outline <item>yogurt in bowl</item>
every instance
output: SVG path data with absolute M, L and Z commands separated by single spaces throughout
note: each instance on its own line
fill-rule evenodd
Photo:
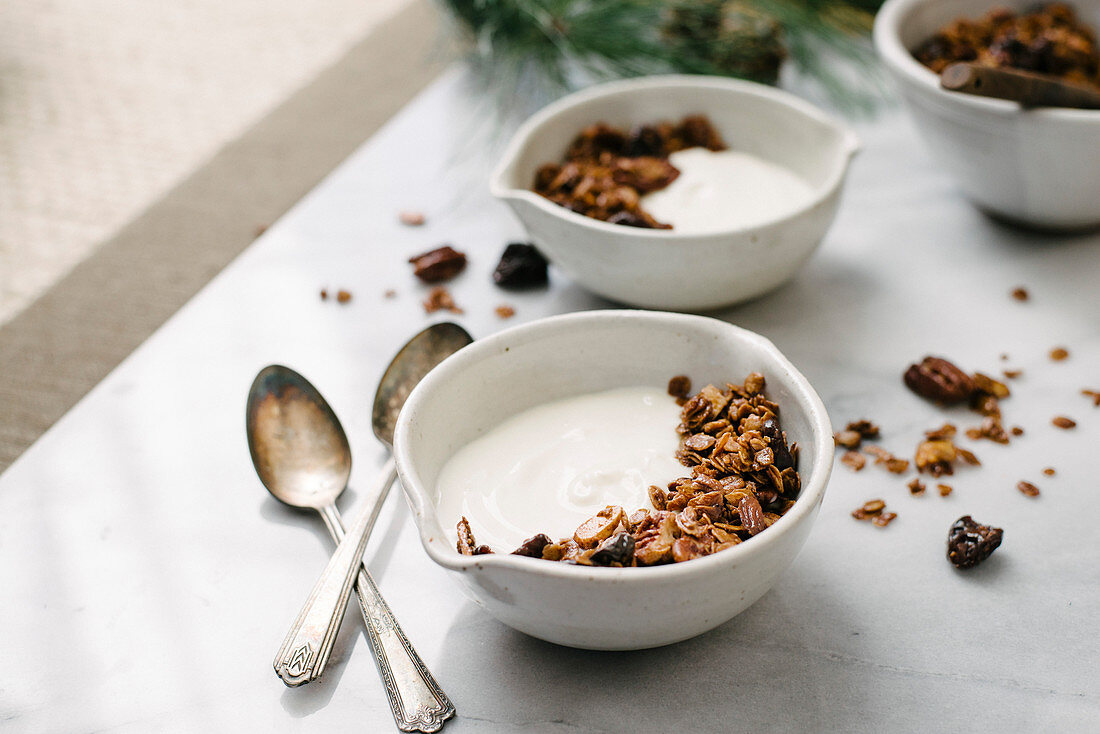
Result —
M 410 394 L 395 432 L 395 458 L 426 551 L 434 561 L 453 572 L 471 599 L 505 624 L 550 642 L 592 649 L 635 649 L 667 644 L 694 636 L 729 620 L 765 593 L 791 562 L 804 541 L 816 516 L 830 474 L 833 445 L 828 418 L 820 400 L 805 380 L 768 340 L 713 318 L 630 311 L 598 311 L 549 318 L 507 330 L 474 343 L 442 363 Z M 671 375 L 688 374 L 700 385 L 754 372 L 766 374 L 770 397 L 782 407 L 783 428 L 800 449 L 801 494 L 786 513 L 763 532 L 747 542 L 689 562 L 649 567 L 609 568 L 550 562 L 503 553 L 467 556 L 456 551 L 453 512 L 455 497 L 441 497 L 442 481 L 451 461 L 460 458 L 464 449 L 526 411 L 541 406 L 552 411 L 557 402 L 638 387 L 663 391 Z M 511 540 L 550 528 L 516 528 L 500 550 L 511 550 Z

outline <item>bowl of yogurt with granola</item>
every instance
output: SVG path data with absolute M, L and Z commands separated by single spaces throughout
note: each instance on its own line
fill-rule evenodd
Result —
M 453 574 L 472 601 L 508 626 L 554 643 L 592 649 L 635 649 L 664 645 L 700 634 L 734 617 L 767 592 L 792 561 L 812 527 L 829 477 L 833 450 L 831 427 L 822 403 L 800 372 L 765 338 L 716 319 L 676 314 L 609 310 L 557 316 L 509 329 L 474 343 L 441 364 L 413 391 L 398 421 L 394 447 L 398 468 L 426 553 Z

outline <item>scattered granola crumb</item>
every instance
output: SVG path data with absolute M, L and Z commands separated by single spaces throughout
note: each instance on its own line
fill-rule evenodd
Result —
M 1095 407 L 1100 407 L 1100 391 L 1085 388 L 1081 390 L 1082 395 L 1092 399 Z
M 1042 470 L 1042 473 L 1046 476 L 1055 476 L 1056 470 L 1052 467 L 1047 467 Z
M 880 513 L 885 509 L 886 505 L 885 501 L 880 499 L 876 499 L 865 502 L 860 508 L 858 508 L 850 513 L 856 520 L 864 520 Z
M 424 214 L 418 211 L 407 210 L 399 212 L 399 221 L 406 226 L 421 226 L 426 222 L 426 218 Z
M 860 420 L 851 422 L 846 426 L 846 430 L 856 432 L 864 439 L 870 440 L 879 438 L 880 434 L 880 428 L 869 420 L 861 419 Z
M 1027 481 L 1019 481 L 1016 486 L 1019 491 L 1026 496 L 1033 497 L 1039 496 L 1040 492 L 1039 488 Z
M 323 301 L 328 299 L 328 291 L 325 289 L 321 289 L 320 293 L 320 297 Z
M 384 298 L 389 299 L 394 299 L 397 295 L 397 291 L 393 289 L 387 289 L 384 293 Z
M 498 317 L 502 319 L 508 319 L 515 315 L 515 310 L 512 306 L 505 304 L 495 307 L 495 312 Z
M 348 302 L 352 299 L 352 293 L 346 290 L 341 289 L 337 291 L 336 297 L 337 303 L 344 304 Z
M 849 430 L 834 433 L 834 441 L 835 445 L 843 447 L 852 450 L 858 449 L 862 442 L 862 436 L 857 432 Z
M 1050 359 L 1054 361 L 1062 361 L 1068 358 L 1069 354 L 1068 350 L 1062 347 L 1058 347 L 1051 350 L 1050 355 Z
M 885 527 L 897 517 L 897 514 L 893 512 L 884 512 L 871 518 L 871 523 L 878 527 Z
M 1029 294 L 1027 290 L 1023 287 L 1018 287 L 1012 290 L 1011 295 L 1015 300 L 1023 302 L 1029 300 Z
M 926 485 L 918 478 L 914 477 L 907 485 L 911 495 L 918 496 L 923 495 L 926 489 Z
M 877 446 L 870 446 L 864 449 L 868 455 L 875 457 L 875 465 L 883 465 L 889 472 L 897 474 L 904 473 L 908 468 L 909 464 L 908 460 L 899 458 L 882 448 Z
M 464 313 L 463 309 L 456 305 L 450 292 L 444 286 L 437 286 L 432 288 L 423 304 L 426 313 L 430 314 L 439 310 L 446 310 L 456 314 Z
M 1072 429 L 1077 425 L 1075 421 L 1065 416 L 1057 416 L 1052 419 L 1052 424 L 1056 427 L 1063 429 Z
M 944 484 L 938 484 L 937 488 L 941 497 L 945 497 L 951 494 L 954 488 L 950 485 Z
M 1024 434 L 1024 429 L 1019 426 L 1014 426 L 1009 430 L 1013 436 L 1020 436 Z
M 856 451 L 847 451 L 841 458 L 841 462 L 853 470 L 858 472 L 863 469 L 866 464 L 866 460 L 864 456 Z
M 1009 359 L 1009 354 L 1007 353 L 1001 353 L 999 357 L 1001 361 L 1008 361 Z
M 433 250 L 409 258 L 408 262 L 414 265 L 414 275 L 426 283 L 438 283 L 452 279 L 465 269 L 467 262 L 466 254 L 453 249 L 450 245 L 445 245 Z
M 1011 370 L 1005 369 L 1007 370 L 1003 370 L 1003 374 L 1006 378 L 1011 379 L 1016 379 L 1020 377 L 1023 373 L 1023 371 L 1018 369 Z
M 691 379 L 685 375 L 678 375 L 670 378 L 667 389 L 669 395 L 677 399 L 677 403 L 682 406 L 686 401 L 690 394 L 691 390 Z

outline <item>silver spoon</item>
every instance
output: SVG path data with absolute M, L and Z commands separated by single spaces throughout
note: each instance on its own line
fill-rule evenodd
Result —
M 247 413 L 248 440 L 253 462 L 262 482 L 277 499 L 291 506 L 315 509 L 322 515 L 333 539 L 341 543 L 345 532 L 334 501 L 345 488 L 350 471 L 350 448 L 338 419 L 318 391 L 302 376 L 287 368 L 272 364 L 259 373 L 249 393 Z M 456 710 L 430 674 L 397 623 L 364 566 L 352 562 L 358 573 L 356 589 L 375 659 L 398 727 L 404 731 L 437 731 Z M 392 361 L 379 384 L 372 413 L 372 424 L 376 437 L 392 449 L 393 430 L 400 408 L 416 383 L 439 362 L 473 340 L 467 332 L 456 324 L 442 323 L 430 327 L 411 339 Z M 293 646 L 292 631 L 288 653 L 276 658 L 276 669 L 289 685 L 297 685 L 321 675 L 324 659 L 318 668 L 320 646 L 326 643 L 323 633 L 316 647 Z M 349 534 L 349 552 L 357 559 L 396 474 L 391 457 L 383 468 L 378 485 L 362 504 L 366 509 L 357 523 L 358 539 Z M 340 608 L 340 583 L 334 597 L 330 585 L 327 592 Z

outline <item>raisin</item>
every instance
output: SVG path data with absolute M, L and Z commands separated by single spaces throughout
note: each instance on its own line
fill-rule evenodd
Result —
M 968 515 L 960 518 L 950 527 L 947 544 L 947 559 L 959 569 L 972 568 L 986 559 L 1000 546 L 1003 536 L 1003 529 L 979 524 Z
M 533 245 L 524 243 L 510 243 L 506 247 L 493 274 L 493 280 L 499 286 L 507 288 L 523 288 L 544 285 L 548 282 L 547 260 Z
M 542 558 L 545 547 L 551 543 L 551 539 L 543 533 L 539 533 L 523 542 L 521 546 L 511 553 L 517 555 L 535 558 Z
M 763 422 L 761 433 L 767 438 L 774 457 L 773 462 L 776 468 L 781 470 L 795 467 L 795 462 L 778 421 L 774 418 L 768 418 Z
M 632 535 L 625 530 L 603 541 L 589 559 L 594 565 L 607 566 L 614 564 L 619 564 L 623 566 L 631 565 L 635 546 L 635 541 Z

